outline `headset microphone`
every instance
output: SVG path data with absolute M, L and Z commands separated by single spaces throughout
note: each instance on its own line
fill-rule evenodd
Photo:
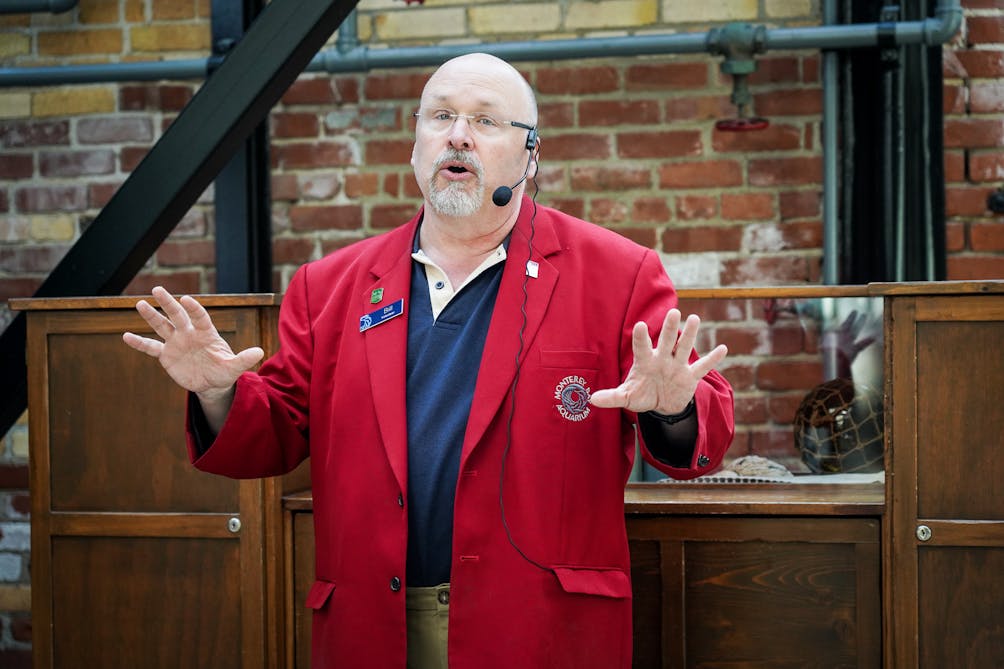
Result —
M 525 170 L 523 176 L 514 184 L 510 187 L 506 186 L 499 186 L 493 193 L 492 200 L 495 205 L 501 207 L 506 206 L 510 201 L 513 194 L 513 190 L 526 180 L 530 165 L 533 159 L 533 151 L 537 142 L 537 133 L 535 128 L 531 128 L 528 134 L 526 142 L 526 147 L 530 152 Z

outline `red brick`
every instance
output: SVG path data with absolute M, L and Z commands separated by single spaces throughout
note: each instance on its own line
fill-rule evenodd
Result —
M 377 173 L 366 173 L 346 174 L 345 179 L 344 192 L 347 197 L 355 199 L 370 195 L 374 195 L 378 192 L 380 177 Z
M 628 219 L 628 205 L 622 201 L 605 198 L 598 198 L 590 201 L 588 215 L 588 219 L 599 225 L 606 225 L 622 223 Z
M 965 69 L 969 78 L 998 78 L 1004 76 L 1004 50 L 975 50 L 973 51 L 955 51 L 956 56 Z
M 112 174 L 115 170 L 115 153 L 109 149 L 98 149 L 83 151 L 50 151 L 39 153 L 39 171 L 42 176 L 49 177 L 71 177 Z
M 76 132 L 78 141 L 83 144 L 119 144 L 129 142 L 149 142 L 153 140 L 153 126 L 150 118 L 124 117 L 83 118 L 77 121 Z
M 410 198 L 421 199 L 422 198 L 422 194 L 412 172 L 406 175 L 400 175 L 402 183 L 402 195 L 405 197 Z
M 0 247 L 0 272 L 16 274 L 47 273 L 51 271 L 65 254 L 69 247 L 65 245 L 20 245 L 16 246 Z
M 756 384 L 758 388 L 765 390 L 794 390 L 812 388 L 823 379 L 822 363 L 818 361 L 790 361 L 784 360 L 776 361 L 764 360 L 758 365 L 756 371 Z
M 618 227 L 610 229 L 624 237 L 633 241 L 638 244 L 647 248 L 655 248 L 657 240 L 657 232 L 654 228 L 632 227 Z
M 419 100 L 428 77 L 428 73 L 372 74 L 365 76 L 363 88 L 364 95 L 368 100 L 387 99 L 402 99 L 411 102 Z
M 973 280 L 1004 279 L 1004 255 L 972 255 L 967 254 L 949 256 L 947 260 L 947 280 Z
M 310 143 L 298 143 L 279 146 L 274 150 L 276 167 L 287 169 L 317 168 L 343 166 L 351 165 L 354 159 L 352 147 L 348 143 L 336 142 L 312 142 Z
M 766 332 L 761 328 L 737 325 L 720 327 L 716 328 L 716 343 L 724 344 L 728 347 L 730 355 L 764 355 L 767 351 Z
M 0 180 L 18 180 L 31 178 L 34 174 L 34 155 L 29 153 L 5 153 L 0 155 Z
M 631 220 L 637 222 L 660 223 L 668 222 L 671 218 L 671 214 L 666 197 L 645 197 L 636 199 L 632 202 Z
M 33 296 L 42 282 L 42 278 L 16 277 L 0 278 L 0 303 L 5 302 L 11 298 L 20 298 Z
M 386 194 L 396 198 L 401 195 L 401 184 L 402 180 L 400 175 L 396 173 L 392 173 L 384 176 L 383 183 L 383 192 Z
M 81 185 L 73 186 L 38 186 L 15 189 L 15 201 L 19 211 L 28 213 L 58 211 L 81 211 L 87 208 L 87 192 L 85 187 Z
M 946 116 L 958 115 L 962 115 L 966 113 L 966 89 L 962 86 L 952 85 L 945 83 L 943 90 L 943 102 L 942 106 L 943 112 Z
M 127 146 L 122 148 L 119 154 L 120 171 L 129 173 L 134 170 L 150 151 L 150 147 L 131 147 Z
M 655 124 L 660 121 L 661 109 L 659 102 L 655 100 L 585 100 L 579 103 L 579 126 L 610 126 L 632 124 Z
M 389 229 L 398 227 L 413 218 L 417 210 L 417 206 L 410 204 L 395 204 L 393 205 L 375 205 L 370 212 L 370 226 L 374 229 Z
M 625 88 L 630 91 L 645 90 L 668 90 L 701 89 L 706 88 L 709 83 L 709 76 L 708 63 L 702 62 L 671 62 L 673 63 L 645 64 L 629 66 L 625 74 Z
M 748 76 L 748 84 L 755 85 L 774 83 L 792 83 L 799 82 L 801 78 L 798 58 L 793 56 L 767 56 L 756 59 L 756 70 Z
M 1004 119 L 996 118 L 965 118 L 963 119 L 946 119 L 944 126 L 944 138 L 945 146 L 949 148 L 956 147 L 966 148 L 989 147 L 996 147 L 1004 145 Z
M 801 324 L 777 322 L 768 329 L 770 353 L 774 355 L 793 355 L 799 353 L 806 352 L 806 341 L 805 332 Z
M 708 160 L 701 162 L 679 163 L 669 164 L 662 166 L 659 171 L 661 188 L 708 188 L 730 186 L 737 186 L 742 184 L 742 168 L 739 162 L 728 160 Z
M 277 263 L 288 263 L 301 264 L 311 259 L 314 249 L 315 241 L 311 238 L 281 238 L 274 238 L 272 245 L 273 261 Z
M 536 73 L 536 88 L 539 93 L 545 95 L 582 95 L 613 92 L 619 89 L 620 81 L 618 70 L 610 66 L 577 66 L 573 67 L 540 67 Z
M 813 54 L 803 57 L 802 67 L 803 71 L 802 80 L 805 83 L 819 83 L 820 79 L 820 68 L 821 60 L 818 55 Z
M 1001 0 L 962 0 L 961 6 L 966 9 L 1001 9 Z
M 966 16 L 967 45 L 971 46 L 979 44 L 992 44 L 1004 42 L 1004 16 L 999 15 L 997 16 Z
M 0 123 L 0 146 L 6 149 L 45 146 L 69 145 L 69 121 L 52 122 L 48 121 L 6 121 Z
M 817 190 L 800 190 L 798 191 L 787 191 L 779 193 L 779 205 L 780 219 L 784 221 L 794 219 L 816 217 L 820 215 L 822 194 Z
M 10 206 L 8 191 L 5 189 L 0 189 L 0 212 L 9 212 Z
M 366 143 L 364 162 L 368 165 L 397 165 L 408 164 L 411 158 L 414 142 L 410 140 L 372 140 Z
M 558 197 L 549 197 L 540 201 L 567 214 L 581 219 L 585 219 L 585 204 L 583 198 L 568 197 L 564 198 Z
M 571 127 L 575 125 L 575 109 L 573 104 L 569 102 L 541 102 L 538 106 L 538 123 L 544 133 L 549 128 L 554 128 Z
M 793 157 L 789 158 L 761 159 L 749 161 L 749 181 L 751 185 L 760 186 L 769 186 L 818 183 L 822 182 L 822 162 L 821 157 Z
M 280 100 L 281 104 L 288 106 L 299 105 L 319 105 L 330 106 L 337 102 L 337 95 L 334 81 L 328 77 L 316 77 L 314 78 L 299 78 L 291 84 Z
M 193 86 L 175 85 L 163 85 L 146 84 L 142 85 L 128 85 L 121 88 L 119 94 L 119 103 L 120 111 L 164 111 L 177 112 L 184 108 L 194 95 L 194 90 Z
M 98 209 L 103 208 L 111 199 L 121 185 L 121 181 L 112 183 L 102 183 L 88 184 L 88 190 L 87 199 L 89 208 Z
M 974 114 L 989 113 L 998 113 L 1004 111 L 1004 83 L 997 81 L 990 82 L 980 81 L 975 81 L 970 84 L 970 112 Z
M 651 173 L 649 169 L 612 166 L 606 167 L 581 166 L 571 168 L 571 186 L 574 191 L 602 191 L 619 190 L 650 189 L 652 182 Z
M 298 199 L 300 195 L 299 190 L 299 180 L 295 174 L 290 174 L 272 173 L 270 180 L 271 185 L 270 192 L 270 196 L 273 201 L 294 201 Z
M 347 247 L 356 242 L 360 241 L 366 237 L 361 235 L 355 237 L 343 238 L 328 240 L 322 240 L 321 245 L 321 251 L 322 255 L 327 255 L 343 248 Z
M 768 415 L 767 408 L 764 396 L 760 395 L 743 395 L 735 398 L 734 403 L 735 419 L 736 423 L 743 424 L 757 424 L 766 422 Z
M 341 191 L 342 185 L 341 175 L 337 172 L 329 171 L 314 171 L 298 175 L 299 191 L 303 200 L 329 200 L 334 197 Z
M 618 156 L 624 158 L 652 158 L 697 156 L 702 154 L 703 150 L 700 130 L 688 131 L 638 132 L 626 132 L 617 134 Z
M 717 226 L 703 226 L 699 227 L 680 228 L 674 227 L 664 231 L 662 239 L 662 249 L 668 253 L 687 253 L 717 251 L 739 251 L 741 243 L 742 230 L 740 226 L 723 227 Z
M 124 295 L 149 295 L 154 286 L 162 286 L 174 295 L 195 294 L 202 292 L 200 285 L 201 274 L 197 271 L 180 271 L 151 274 L 147 273 L 140 274 L 131 281 L 122 293 Z
M 363 224 L 362 208 L 358 205 L 341 205 L 315 206 L 295 205 L 290 207 L 289 213 L 291 228 L 297 231 L 326 230 L 352 230 L 361 229 Z
M 755 380 L 755 368 L 751 365 L 747 363 L 738 363 L 727 357 L 723 363 L 719 368 L 720 373 L 728 380 L 734 391 L 750 390 L 754 388 Z
M 274 112 L 270 118 L 272 137 L 276 138 L 317 137 L 320 132 L 320 122 L 316 114 L 312 113 L 282 112 Z
M 746 250 L 752 252 L 768 252 L 795 249 L 811 249 L 822 248 L 822 223 L 818 221 L 802 221 L 778 224 L 768 223 L 746 227 Z
M 682 98 L 673 98 L 665 102 L 665 112 L 667 121 L 706 120 L 729 118 L 735 115 L 735 108 L 726 96 L 690 96 Z
M 211 265 L 215 264 L 215 245 L 213 241 L 199 240 L 191 240 L 189 241 L 166 241 L 157 249 L 156 257 L 159 266 Z
M 973 251 L 1004 251 L 1004 222 L 984 223 L 972 222 L 969 229 L 970 246 Z
M 801 148 L 802 140 L 802 128 L 794 125 L 785 125 L 773 124 L 764 130 L 735 132 L 723 131 L 716 129 L 712 129 L 712 148 L 719 153 L 726 152 L 769 151 L 792 150 Z
M 950 253 L 958 252 L 966 249 L 966 223 L 949 221 L 946 224 L 946 251 Z
M 755 257 L 732 259 L 723 261 L 720 284 L 724 286 L 735 285 L 757 285 L 764 286 L 813 283 L 813 272 L 806 257 L 799 255 L 761 255 Z
M 22 517 L 26 518 L 29 516 L 31 509 L 31 499 L 29 494 L 15 494 L 10 497 L 11 507 L 15 513 Z
M 716 197 L 712 196 L 689 196 L 685 195 L 676 197 L 676 215 L 681 220 L 705 220 L 715 218 L 718 212 L 718 201 Z
M 603 134 L 577 134 L 565 134 L 547 138 L 543 145 L 542 157 L 552 160 L 606 159 L 611 157 L 610 136 Z
M 29 488 L 29 473 L 27 464 L 22 465 L 16 464 L 0 464 L 0 490 L 23 490 Z
M 799 116 L 820 114 L 822 110 L 822 91 L 818 89 L 790 89 L 772 91 L 768 93 L 757 94 L 753 96 L 752 110 L 756 116 L 767 117 L 795 115 Z
M 944 164 L 944 174 L 946 183 L 960 183 L 966 181 L 966 152 L 963 150 L 946 150 L 943 152 Z
M 978 153 L 974 151 L 969 153 L 969 173 L 970 179 L 974 182 L 996 182 L 1004 180 L 1004 152 L 982 152 Z
M 946 200 L 945 209 L 946 215 L 950 217 L 959 216 L 982 216 L 987 213 L 987 197 L 993 189 L 989 188 L 947 187 L 945 192 Z
M 721 215 L 724 220 L 762 220 L 775 218 L 776 213 L 773 193 L 722 193 L 721 198 Z
M 777 424 L 789 424 L 791 423 L 800 404 L 805 395 L 801 390 L 789 393 L 773 393 L 769 396 L 768 403 L 768 407 L 770 422 Z

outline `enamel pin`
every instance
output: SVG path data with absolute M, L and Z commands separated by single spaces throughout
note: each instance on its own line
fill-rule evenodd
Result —
M 360 326 L 359 331 L 363 332 L 371 328 L 382 324 L 404 313 L 404 299 L 402 298 L 395 302 L 364 315 L 360 319 Z

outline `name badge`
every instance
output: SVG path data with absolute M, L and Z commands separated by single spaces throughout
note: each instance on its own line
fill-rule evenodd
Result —
M 360 326 L 359 331 L 363 332 L 371 328 L 386 322 L 391 319 L 403 314 L 404 308 L 404 299 L 402 298 L 395 302 L 365 315 L 360 318 Z

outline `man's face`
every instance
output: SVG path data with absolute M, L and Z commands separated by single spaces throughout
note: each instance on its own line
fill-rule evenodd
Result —
M 431 208 L 446 217 L 466 217 L 477 213 L 490 199 L 491 193 L 498 186 L 511 185 L 521 177 L 525 163 L 525 130 L 509 126 L 509 120 L 530 121 L 525 118 L 527 105 L 525 89 L 515 73 L 491 61 L 471 57 L 451 61 L 431 77 L 422 95 L 416 127 L 416 138 L 411 161 L 419 186 Z

